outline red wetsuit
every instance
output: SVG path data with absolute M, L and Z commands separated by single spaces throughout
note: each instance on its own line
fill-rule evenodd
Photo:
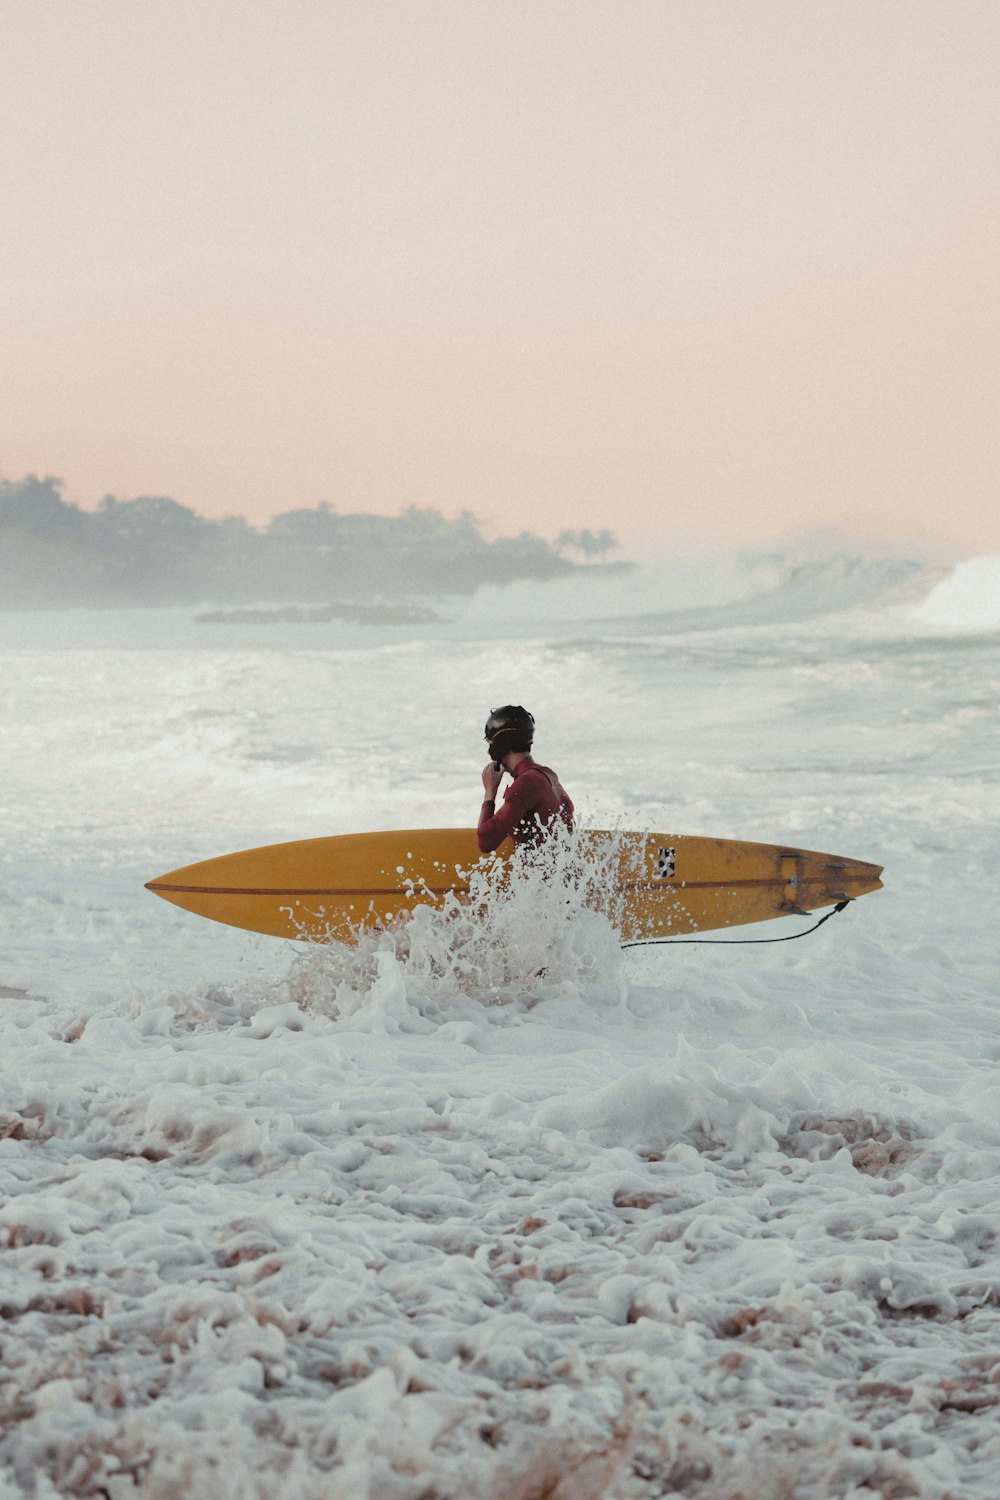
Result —
M 558 816 L 569 830 L 573 825 L 573 804 L 560 783 L 554 771 L 535 762 L 529 754 L 514 767 L 512 782 L 505 791 L 502 807 L 495 813 L 493 800 L 484 801 L 477 830 L 478 846 L 482 853 L 493 851 L 510 835 L 519 846 L 538 846 L 551 822 Z

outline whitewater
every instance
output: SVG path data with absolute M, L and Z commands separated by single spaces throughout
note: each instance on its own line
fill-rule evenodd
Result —
M 1000 819 L 1000 558 L 935 571 L 884 560 L 686 562 L 487 592 L 440 607 L 444 622 L 403 629 L 327 624 L 199 625 L 193 610 L 0 614 L 0 1337 L 0 1500 L 100 1497 L 116 1500 L 652 1500 L 995 1500 L 1000 1493 L 1000 1103 L 995 870 Z M 433 917 L 348 950 L 257 938 L 174 910 L 141 887 L 160 871 L 241 847 L 368 829 L 469 825 L 478 815 L 486 711 L 513 700 L 536 714 L 538 757 L 556 768 L 585 822 L 795 844 L 882 863 L 886 886 L 794 944 L 621 949 L 606 919 L 582 910 L 553 937 L 539 891 L 485 918 L 478 951 Z M 792 919 L 744 936 L 786 935 Z

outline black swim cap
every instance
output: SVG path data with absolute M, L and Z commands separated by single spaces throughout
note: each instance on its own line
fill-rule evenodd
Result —
M 485 736 L 489 743 L 489 753 L 492 760 L 498 761 L 511 752 L 529 751 L 533 741 L 535 722 L 533 716 L 521 705 L 506 705 L 491 711 L 485 726 Z

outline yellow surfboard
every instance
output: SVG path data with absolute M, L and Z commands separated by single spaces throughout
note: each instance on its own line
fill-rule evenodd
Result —
M 441 905 L 451 892 L 458 901 L 470 899 L 469 875 L 481 859 L 474 831 L 467 829 L 425 829 L 324 837 L 267 846 L 217 857 L 177 869 L 148 882 L 146 888 L 189 912 L 258 933 L 308 941 L 356 942 L 361 930 L 390 926 L 419 904 Z M 776 845 L 657 833 L 589 831 L 580 835 L 581 859 L 600 876 L 589 884 L 587 903 L 608 913 L 626 941 L 674 937 L 812 911 L 880 889 L 882 866 L 833 855 Z M 514 847 L 509 841 L 491 858 L 509 859 Z

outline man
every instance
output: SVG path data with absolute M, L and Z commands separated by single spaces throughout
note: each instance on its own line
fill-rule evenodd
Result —
M 481 773 L 485 794 L 477 831 L 479 849 L 483 853 L 494 851 L 509 835 L 519 847 L 537 847 L 557 818 L 569 830 L 573 825 L 573 804 L 565 792 L 554 771 L 535 762 L 530 753 L 535 728 L 533 716 L 520 705 L 506 705 L 492 711 L 485 725 L 485 737 L 489 745 L 490 761 Z M 499 813 L 495 808 L 496 793 L 505 771 L 513 778 Z

